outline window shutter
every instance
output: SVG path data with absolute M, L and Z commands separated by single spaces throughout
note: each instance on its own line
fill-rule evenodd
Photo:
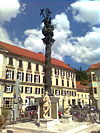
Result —
M 40 82 L 40 74 L 38 78 L 39 78 L 39 84 Z
M 12 79 L 14 79 L 14 71 L 12 71 Z
M 14 85 L 12 85 L 11 88 L 11 92 L 13 92 L 13 89 Z
M 7 78 L 7 74 L 8 70 L 6 70 L 6 80 Z
M 7 85 L 5 85 L 4 90 L 5 93 L 6 91 Z
M 22 71 L 22 82 L 24 79 L 24 73 Z
M 32 73 L 31 75 L 31 83 L 32 81 Z
M 40 94 L 40 88 L 37 89 L 39 89 L 39 93 L 37 94 Z
M 27 93 L 27 87 L 25 87 L 25 93 Z
M 43 83 L 45 83 L 45 76 L 43 76 Z
M 23 86 L 21 86 L 21 93 L 23 93 Z
M 27 78 L 28 80 L 27 76 L 27 72 L 26 75 L 26 82 L 28 81 Z
M 32 93 L 32 87 L 30 87 L 31 91 L 30 89 L 30 93 Z
M 17 79 L 19 79 L 19 72 L 17 72 Z
M 36 75 L 34 75 L 34 82 L 36 82 Z
M 37 88 L 35 88 L 35 94 L 37 94 Z
M 65 76 L 65 71 L 63 71 L 63 76 Z

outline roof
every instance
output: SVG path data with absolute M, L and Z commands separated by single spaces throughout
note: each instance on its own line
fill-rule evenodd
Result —
M 45 56 L 41 53 L 36 53 L 32 51 L 28 50 L 25 49 L 17 46 L 13 45 L 3 42 L 0 41 L 0 46 L 7 50 L 9 53 L 17 55 L 31 59 L 38 60 L 36 61 L 43 62 L 44 64 L 45 60 Z M 52 65 L 64 68 L 74 71 L 75 71 L 73 68 L 66 64 L 64 62 L 54 58 L 51 58 L 51 63 Z
M 76 84 L 77 91 L 82 92 L 88 92 L 89 90 L 87 89 L 89 89 L 87 85 L 80 84 L 82 83 L 79 81 L 77 81 Z
M 100 70 L 100 62 L 99 62 L 95 64 L 93 64 L 89 67 L 87 71 L 92 70 Z

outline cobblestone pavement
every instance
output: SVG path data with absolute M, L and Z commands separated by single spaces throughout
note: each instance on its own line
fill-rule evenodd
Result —
M 36 126 L 34 122 L 33 121 L 31 122 L 19 123 L 12 125 L 10 125 L 6 128 L 9 129 L 13 129 L 13 132 L 16 133 L 92 133 L 90 132 L 96 130 L 96 131 L 100 130 L 100 124 L 96 124 L 95 122 L 95 124 L 83 122 L 75 122 L 70 120 L 64 119 L 62 119 L 61 122 L 56 120 L 54 121 L 52 125 L 52 123 L 46 124 L 40 123 L 40 127 Z M 54 122 L 57 123 L 55 125 L 54 123 Z M 7 132 L 3 132 L 1 133 L 5 133 Z

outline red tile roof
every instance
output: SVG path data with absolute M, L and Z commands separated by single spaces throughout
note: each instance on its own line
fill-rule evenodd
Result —
M 81 84 L 80 80 L 79 82 L 78 80 L 76 83 L 77 92 L 78 91 L 84 92 L 82 91 L 86 92 L 90 91 L 89 90 L 88 86 L 86 85 Z
M 87 86 L 86 85 L 82 85 L 80 81 L 77 81 L 76 83 L 76 87 L 79 88 L 86 88 Z
M 99 62 L 95 64 L 92 64 L 87 71 L 91 70 L 100 69 L 100 62 Z
M 42 62 L 45 62 L 45 56 L 41 53 L 36 53 L 32 51 L 28 50 L 25 49 L 17 46 L 6 43 L 0 41 L 0 46 L 2 47 L 11 53 L 17 55 L 32 59 Z M 51 64 L 56 66 L 65 68 L 70 70 L 75 71 L 75 70 L 68 65 L 66 64 L 62 61 L 58 60 L 54 58 L 51 59 Z

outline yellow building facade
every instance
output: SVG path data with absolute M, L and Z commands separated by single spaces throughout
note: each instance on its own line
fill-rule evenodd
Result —
M 3 107 L 8 108 L 12 108 L 12 104 L 14 96 L 13 93 L 13 91 L 15 87 L 15 83 L 18 78 L 21 81 L 20 86 L 20 93 L 22 100 L 23 98 L 23 104 L 22 102 L 23 107 L 29 106 L 34 104 L 36 102 L 35 99 L 35 98 L 43 96 L 45 90 L 44 87 L 44 74 L 45 76 L 44 69 L 44 64 L 45 56 L 41 53 L 35 53 L 31 51 L 25 49 L 9 44 L 2 42 L 0 42 L 0 90 L 4 91 L 3 92 L 3 101 L 1 102 L 2 106 Z M 63 108 L 65 108 L 69 106 L 70 105 L 77 105 L 78 101 L 77 97 L 76 82 L 76 77 L 75 70 L 68 65 L 63 62 L 56 59 L 52 58 L 51 62 L 52 66 L 52 77 L 51 75 L 52 88 L 51 88 L 54 95 L 54 96 L 59 98 L 59 106 Z
M 99 108 L 100 110 L 100 62 L 99 62 L 95 64 L 92 64 L 87 71 L 90 81 L 89 85 L 91 90 L 91 96 L 90 94 L 91 100 L 91 105 Z

